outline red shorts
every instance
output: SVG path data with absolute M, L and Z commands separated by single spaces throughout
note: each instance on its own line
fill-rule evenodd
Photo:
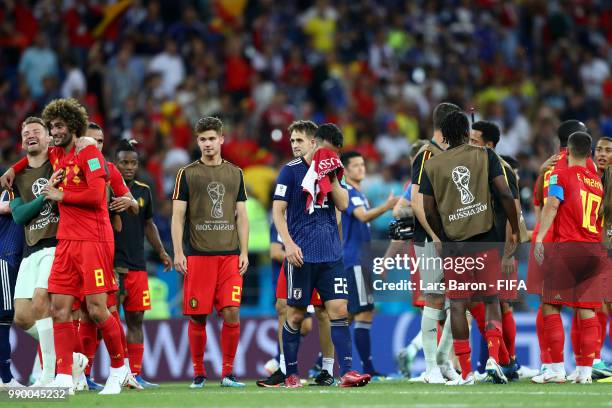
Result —
M 183 311 L 184 315 L 207 315 L 211 313 L 214 306 L 217 311 L 221 311 L 225 307 L 234 306 L 239 307 L 241 302 L 242 287 L 243 281 L 242 277 L 239 273 L 239 255 L 223 255 L 219 256 L 187 256 L 187 273 L 184 280 Z
M 123 279 L 125 291 L 125 297 L 123 301 L 123 306 L 125 311 L 143 311 L 152 309 L 151 308 L 149 287 L 148 284 L 148 275 L 147 271 L 129 270 L 129 272 L 121 275 L 120 279 Z
M 59 240 L 48 282 L 48 292 L 52 293 L 70 295 L 76 298 L 93 294 L 113 292 L 118 289 L 114 275 L 113 264 L 114 242 L 99 242 L 68 240 Z
M 448 257 L 444 259 L 444 275 L 446 287 L 446 296 L 450 299 L 470 299 L 485 296 L 498 295 L 498 282 L 501 278 L 501 257 L 497 249 L 493 248 L 477 253 L 471 254 L 468 256 L 460 256 Z M 472 261 L 468 264 L 465 264 L 470 257 Z M 447 260 L 452 259 L 452 262 Z
M 281 269 L 279 273 L 279 277 L 277 282 L 276 293 L 276 299 L 287 299 L 287 282 L 284 267 L 285 261 L 281 265 Z M 314 306 L 322 306 L 323 304 L 322 299 L 315 288 L 312 293 L 311 298 L 310 304 Z

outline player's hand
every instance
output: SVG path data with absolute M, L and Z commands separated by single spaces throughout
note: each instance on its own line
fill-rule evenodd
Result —
M 15 173 L 13 169 L 9 168 L 0 178 L 0 186 L 4 189 L 11 191 L 12 191 L 12 185 L 15 177 Z
M 390 210 L 394 208 L 398 201 L 399 201 L 400 197 L 395 197 L 393 191 L 391 191 L 386 201 L 385 206 L 387 210 Z
M 54 201 L 59 202 L 63 200 L 64 193 L 55 187 L 52 186 L 48 184 L 44 187 L 43 188 L 42 193 L 45 197 L 46 199 Z
M 187 262 L 186 257 L 182 254 L 175 254 L 174 261 L 174 266 L 177 271 L 178 272 L 183 275 L 186 275 L 187 271 Z
M 248 254 L 249 253 L 241 253 L 239 256 L 239 272 L 242 277 L 247 271 L 249 265 Z
M 96 140 L 90 137 L 84 136 L 83 136 L 76 139 L 75 148 L 75 153 L 77 154 L 86 147 L 90 145 L 97 145 L 97 144 Z
M 440 258 L 443 254 L 443 248 L 442 243 L 438 238 L 434 238 L 433 241 L 436 252 Z
M 118 213 L 125 211 L 130 208 L 130 207 L 133 203 L 133 201 L 130 197 L 126 196 L 121 196 L 123 197 L 115 197 L 111 198 L 111 203 L 109 207 L 111 211 Z
M 62 181 L 63 181 L 64 175 L 64 169 L 60 169 L 56 171 L 52 174 L 52 175 L 48 181 L 48 185 L 55 187 Z
M 551 169 L 556 165 L 560 158 L 560 154 L 557 154 L 552 156 L 544 162 L 540 168 L 540 171 L 543 172 L 547 171 Z
M 303 265 L 303 255 L 300 247 L 295 244 L 294 242 L 290 242 L 285 245 L 285 252 L 287 261 L 293 265 L 299 268 Z
M 516 251 L 518 247 L 519 242 L 519 238 L 517 233 L 512 233 L 508 238 L 505 245 L 504 252 L 504 257 L 508 258 L 512 256 Z
M 172 267 L 172 260 L 168 254 L 165 250 L 162 250 L 159 254 L 159 256 L 164 266 L 164 270 L 162 271 L 166 272 L 170 271 Z
M 502 270 L 503 274 L 507 277 L 511 276 L 515 269 L 515 260 L 513 256 L 507 258 L 505 257 L 502 258 Z
M 541 242 L 536 242 L 534 248 L 534 256 L 536 260 L 539 265 L 542 265 L 544 260 L 545 255 L 544 252 L 544 247 L 543 242 L 539 241 Z

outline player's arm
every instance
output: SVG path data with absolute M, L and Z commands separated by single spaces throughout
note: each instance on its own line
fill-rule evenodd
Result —
M 287 201 L 279 200 L 274 200 L 272 209 L 273 215 L 273 221 L 282 240 L 285 246 L 286 259 L 293 265 L 300 267 L 303 263 L 303 255 L 300 247 L 294 242 L 289 233 L 285 215 L 288 205 Z
M 395 219 L 409 218 L 414 216 L 414 210 L 413 212 L 411 201 L 401 196 L 393 208 L 392 214 Z
M 540 224 L 540 228 L 536 238 L 536 242 L 543 242 L 543 240 L 553 223 L 555 218 L 561 201 L 555 196 L 549 195 L 544 206 L 542 210 L 542 214 Z
M 85 172 L 85 176 L 87 180 L 87 186 L 84 190 L 76 192 L 74 191 L 63 191 L 55 187 L 57 183 L 53 181 L 59 178 L 63 170 L 59 170 L 53 174 L 47 185 L 43 189 L 43 195 L 46 199 L 67 204 L 84 207 L 97 207 L 106 201 L 106 183 L 104 179 L 105 172 L 99 168 L 96 175 L 91 172 Z
M 384 204 L 368 210 L 365 209 L 365 206 L 359 206 L 354 209 L 353 213 L 358 220 L 362 222 L 369 222 L 377 218 L 382 215 L 386 212 L 394 208 L 394 207 L 398 201 L 398 197 L 395 197 L 392 191 Z
M 145 220 L 144 230 L 146 238 L 153 248 L 158 255 L 160 259 L 164 265 L 164 271 L 166 272 L 170 270 L 172 266 L 172 261 L 165 249 L 162 243 L 159 233 L 158 229 L 152 218 L 150 218 Z
M 117 169 L 117 168 L 109 164 L 108 167 L 110 174 L 110 185 L 115 197 L 112 197 L 109 209 L 116 213 L 126 211 L 135 216 L 139 211 L 139 207 L 138 203 L 133 196 L 126 185 L 121 173 Z
M 429 152 L 423 152 L 415 158 L 412 169 L 413 173 L 413 178 L 411 187 L 412 207 L 415 216 L 423 228 L 434 241 L 439 241 L 439 236 L 432 229 L 427 221 L 424 209 L 423 194 L 419 192 L 422 178 L 425 174 L 424 166 L 425 164 L 425 156 Z
M 245 201 L 238 201 L 236 204 L 237 217 L 236 220 L 237 225 L 239 242 L 240 246 L 239 267 L 239 271 L 242 276 L 246 272 L 249 264 L 248 259 L 248 243 L 249 227 L 248 218 Z
M 27 203 L 23 202 L 22 197 L 17 197 L 10 201 L 10 209 L 9 213 L 13 212 L 12 213 L 13 220 L 20 225 L 26 225 L 34 218 L 39 214 L 43 207 L 45 198 L 42 194 L 35 199 Z
M 174 199 L 173 202 L 171 226 L 171 233 L 174 251 L 174 263 L 175 269 L 182 274 L 187 274 L 187 263 L 183 247 L 183 240 L 185 217 L 187 206 L 187 202 L 182 200 Z
M 10 190 L 12 187 L 13 182 L 16 174 L 21 172 L 26 169 L 29 163 L 27 156 L 24 156 L 9 168 L 5 172 L 0 178 L 0 188 Z M 48 147 L 47 150 L 40 153 L 41 157 L 45 159 L 51 159 L 53 155 L 54 150 L 59 148 L 55 147 Z
M 340 185 L 338 179 L 335 174 L 330 174 L 332 189 L 330 193 L 335 206 L 338 210 L 343 211 L 348 207 L 348 191 Z
M 275 261 L 279 262 L 283 262 L 285 258 L 285 252 L 283 248 L 283 245 L 277 242 L 272 242 L 270 245 L 270 258 Z

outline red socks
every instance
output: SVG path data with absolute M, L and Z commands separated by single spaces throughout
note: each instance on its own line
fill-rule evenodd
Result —
M 538 310 L 536 321 L 536 331 L 538 339 L 540 350 L 541 364 L 551 364 L 552 362 L 551 356 L 547 344 L 546 337 L 544 329 L 544 319 L 541 306 Z
M 485 337 L 487 342 L 488 347 L 489 357 L 492 358 L 501 365 L 505 365 L 509 364 L 509 357 L 508 352 L 503 341 L 502 334 L 502 326 L 501 322 L 497 321 L 490 321 L 489 324 L 491 324 L 495 327 L 492 329 L 487 329 L 485 333 Z
M 78 320 L 72 320 L 73 330 L 73 335 L 75 340 L 74 343 L 74 352 L 84 354 L 83 345 L 82 345 L 79 333 L 79 329 L 80 321 Z
M 473 317 L 476 321 L 481 335 L 485 336 L 485 306 L 483 302 L 478 302 L 471 308 L 469 310 Z
M 591 367 L 593 363 L 593 360 L 597 352 L 597 350 L 601 348 L 599 343 L 600 339 L 599 335 L 600 327 L 600 321 L 597 316 L 587 319 L 580 319 L 580 349 L 582 352 L 580 356 L 576 356 L 576 364 L 579 366 L 584 366 Z
M 56 358 L 57 374 L 63 374 L 72 375 L 73 354 L 74 348 L 74 328 L 73 324 L 70 320 L 69 322 L 57 323 L 53 323 L 54 338 Z
M 131 371 L 135 376 L 140 375 L 142 367 L 142 359 L 144 350 L 144 346 L 142 343 L 136 344 L 131 344 L 127 344 L 128 351 L 128 355 Z
M 232 374 L 234 360 L 240 337 L 240 323 L 228 323 L 224 322 L 221 331 L 221 344 L 223 364 L 222 367 L 222 378 L 228 375 Z
M 111 315 L 102 323 L 97 325 L 101 332 L 110 357 L 112 368 L 121 368 L 124 364 L 124 357 L 121 332 L 122 333 L 120 326 L 115 317 Z
M 121 341 L 124 357 L 129 355 L 128 350 L 125 332 L 120 318 L 119 312 L 116 310 L 110 313 L 112 314 L 112 315 L 116 320 L 120 329 Z
M 189 320 L 188 325 L 188 335 L 193 368 L 195 377 L 200 376 L 206 376 L 206 373 L 203 361 L 207 338 L 206 331 L 206 324 L 198 323 L 192 320 Z
M 516 338 L 516 323 L 513 314 L 513 310 L 509 310 L 502 315 L 502 319 L 503 337 L 506 348 L 510 358 L 515 360 L 516 356 L 515 342 Z
M 565 336 L 562 322 L 560 314 L 553 314 L 543 317 L 546 346 L 549 351 L 552 363 L 561 363 L 564 361 L 563 356 L 563 352 Z
M 85 356 L 87 357 L 89 361 L 87 366 L 85 370 L 85 375 L 90 375 L 91 369 L 94 359 L 97 348 L 98 341 L 97 340 L 97 326 L 92 322 L 81 322 L 79 330 L 81 340 Z
M 469 340 L 453 340 L 454 349 L 455 353 L 459 361 L 461 368 L 462 373 L 462 378 L 466 379 L 468 375 L 472 372 L 471 357 L 471 350 Z
M 605 342 L 607 327 L 607 317 L 608 317 L 606 313 L 603 313 L 601 310 L 597 312 L 597 316 L 600 327 L 599 332 L 600 338 L 599 336 L 598 346 L 596 350 L 596 353 L 594 358 L 599 359 L 601 358 L 601 349 Z

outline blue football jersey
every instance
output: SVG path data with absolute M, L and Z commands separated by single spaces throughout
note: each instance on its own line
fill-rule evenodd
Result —
M 277 231 L 275 226 L 273 222 L 271 222 L 270 231 L 270 243 L 278 243 L 282 245 L 284 250 L 284 246 L 281 238 Z M 274 276 L 278 277 L 282 264 L 282 263 L 272 259 L 271 261 L 273 276 Z
M 24 230 L 23 226 L 17 225 L 13 220 L 11 215 L 0 215 L 0 259 L 4 260 L 12 267 L 18 267 L 21 262 L 24 242 Z M 4 191 L 0 194 L 0 202 L 8 201 L 8 192 Z
M 354 212 L 356 208 L 363 207 L 367 210 L 370 208 L 369 203 L 365 195 L 361 192 L 349 185 L 348 187 L 349 199 L 348 208 L 342 214 L 343 249 L 344 263 L 346 268 L 354 266 L 360 265 L 362 247 L 371 240 L 370 229 L 369 223 L 363 222 L 356 218 Z
M 305 262 L 314 263 L 333 262 L 342 259 L 342 249 L 333 201 L 328 195 L 321 206 L 316 205 L 313 213 L 309 215 L 306 209 L 306 193 L 303 192 L 301 184 L 309 168 L 309 167 L 301 157 L 288 163 L 282 168 L 277 180 L 274 196 L 274 200 L 287 201 L 286 217 L 289 233 L 294 242 L 301 248 Z

